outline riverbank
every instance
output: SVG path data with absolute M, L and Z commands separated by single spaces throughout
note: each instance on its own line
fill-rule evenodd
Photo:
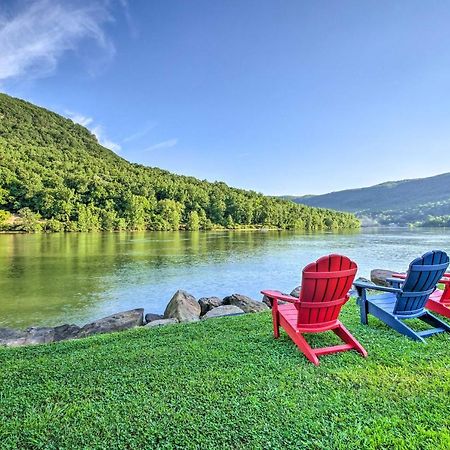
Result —
M 14 349 L 0 349 L 0 384 L 1 388 L 0 439 L 2 448 L 184 448 L 277 448 L 358 449 L 367 448 L 444 449 L 450 446 L 448 393 L 450 389 L 449 335 L 432 336 L 425 345 L 405 339 L 373 318 L 369 327 L 360 326 L 357 310 L 352 299 L 344 308 L 341 319 L 369 351 L 367 360 L 352 351 L 323 357 L 318 368 L 304 358 L 285 334 L 277 341 L 273 339 L 270 313 L 250 314 L 152 329 L 143 327 L 130 331 L 47 345 Z M 324 334 L 310 337 L 314 345 L 329 345 L 333 337 Z

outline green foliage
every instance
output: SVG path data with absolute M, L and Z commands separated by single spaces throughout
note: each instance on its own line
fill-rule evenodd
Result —
M 42 225 L 40 221 L 40 215 L 33 212 L 30 208 L 26 207 L 19 210 L 18 214 L 21 220 L 20 225 L 20 229 L 27 232 L 36 232 L 42 230 Z
M 11 213 L 7 211 L 3 210 L 0 210 L 0 225 L 2 225 L 10 219 L 11 215 Z
M 450 449 L 450 426 L 448 396 L 450 385 L 449 334 L 430 337 L 425 345 L 408 340 L 373 318 L 369 327 L 361 326 L 353 299 L 343 309 L 342 320 L 369 351 L 367 360 L 353 351 L 321 357 L 321 365 L 317 367 L 307 361 L 283 331 L 279 340 L 272 339 L 271 313 L 253 314 L 170 326 L 157 329 L 140 328 L 132 331 L 69 342 L 17 349 L 0 349 L 0 448 L 68 448 L 231 449 L 415 449 Z M 325 333 L 306 337 L 315 348 L 338 343 L 334 335 Z
M 64 230 L 64 224 L 59 221 L 56 219 L 50 219 L 46 221 L 45 221 L 43 229 L 47 232 L 59 232 L 63 230 Z
M 199 230 L 200 226 L 200 219 L 198 214 L 197 211 L 191 211 L 189 215 L 187 227 L 187 229 L 191 231 L 195 231 Z
M 249 191 L 231 188 L 222 182 L 211 183 L 190 177 L 175 175 L 163 170 L 129 163 L 109 150 L 99 145 L 95 137 L 85 128 L 56 114 L 23 101 L 0 93 L 0 203 L 4 209 L 14 213 L 26 208 L 35 214 L 34 222 L 29 218 L 22 230 L 37 231 L 40 223 L 46 231 L 142 230 L 160 230 L 234 228 L 258 228 L 265 227 L 283 229 L 318 230 L 356 228 L 360 225 L 358 220 L 351 214 L 322 209 L 312 208 Z

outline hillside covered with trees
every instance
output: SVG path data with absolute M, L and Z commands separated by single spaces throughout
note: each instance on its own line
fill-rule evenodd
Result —
M 450 172 L 440 175 L 419 179 L 414 179 L 388 182 L 365 188 L 345 190 L 322 195 L 295 197 L 282 197 L 300 204 L 304 204 L 316 207 L 331 208 L 341 211 L 356 213 L 362 220 L 373 221 L 383 225 L 393 224 L 402 225 L 431 226 L 450 226 Z
M 99 144 L 95 136 L 87 129 L 69 119 L 24 101 L 0 93 L 0 221 L 2 229 L 63 231 L 128 230 L 160 230 L 276 227 L 280 229 L 314 230 L 356 228 L 360 224 L 353 214 L 313 208 L 249 191 L 231 188 L 221 182 L 208 182 L 185 176 L 176 175 L 163 170 L 130 163 Z

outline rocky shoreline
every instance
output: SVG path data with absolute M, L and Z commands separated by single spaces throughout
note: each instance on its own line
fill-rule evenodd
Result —
M 87 337 L 98 334 L 112 333 L 137 327 L 156 327 L 236 315 L 261 312 L 269 310 L 271 306 L 269 298 L 265 297 L 260 302 L 241 294 L 233 294 L 222 299 L 215 297 L 203 297 L 197 301 L 194 296 L 183 290 L 178 290 L 167 305 L 164 314 L 145 313 L 143 308 L 120 312 L 87 324 L 81 327 L 73 324 L 66 324 L 54 327 L 31 327 L 25 330 L 21 330 L 9 328 L 0 328 L 0 346 L 13 347 L 30 345 L 43 344 Z M 378 285 L 388 285 L 386 279 L 392 275 L 393 271 L 381 269 L 374 269 L 371 273 L 371 282 Z M 289 295 L 299 298 L 300 286 L 296 286 Z M 352 290 L 349 295 L 357 295 L 356 290 Z M 359 278 L 363 281 L 370 281 L 365 279 Z
M 197 301 L 194 296 L 182 290 L 178 290 L 167 305 L 164 314 L 145 313 L 143 308 L 120 312 L 100 319 L 80 327 L 73 324 L 66 324 L 54 327 L 31 327 L 25 330 L 21 330 L 10 328 L 0 328 L 0 346 L 13 347 L 43 344 L 87 337 L 94 335 L 116 332 L 138 327 L 155 327 L 204 320 L 221 317 L 251 313 L 261 312 L 269 309 L 268 300 L 261 302 L 241 294 L 233 294 L 222 299 L 215 297 L 207 297 L 201 298 Z

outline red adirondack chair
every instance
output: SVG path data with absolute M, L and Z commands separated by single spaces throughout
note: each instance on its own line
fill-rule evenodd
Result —
M 439 283 L 444 285 L 444 290 L 436 289 L 430 296 L 426 304 L 426 308 L 441 315 L 445 317 L 450 318 L 450 273 L 445 273 L 443 278 L 439 280 Z M 406 279 L 406 274 L 400 273 L 394 273 L 391 279 L 388 279 L 394 286 L 395 282 L 395 278 L 402 279 Z
M 338 319 L 342 307 L 349 298 L 348 293 L 354 280 L 357 270 L 357 264 L 345 256 L 334 254 L 318 259 L 315 263 L 308 264 L 303 270 L 302 285 L 299 299 L 281 293 L 277 291 L 266 290 L 261 292 L 270 299 L 272 306 L 272 313 L 275 339 L 279 337 L 279 326 L 283 328 L 308 359 L 316 365 L 320 365 L 318 356 L 333 353 L 354 349 L 366 357 L 368 353 L 361 345 L 349 332 Z M 331 330 L 346 343 L 344 344 L 322 348 L 312 348 L 304 338 L 303 333 L 318 333 Z M 289 303 L 278 305 L 278 300 Z

